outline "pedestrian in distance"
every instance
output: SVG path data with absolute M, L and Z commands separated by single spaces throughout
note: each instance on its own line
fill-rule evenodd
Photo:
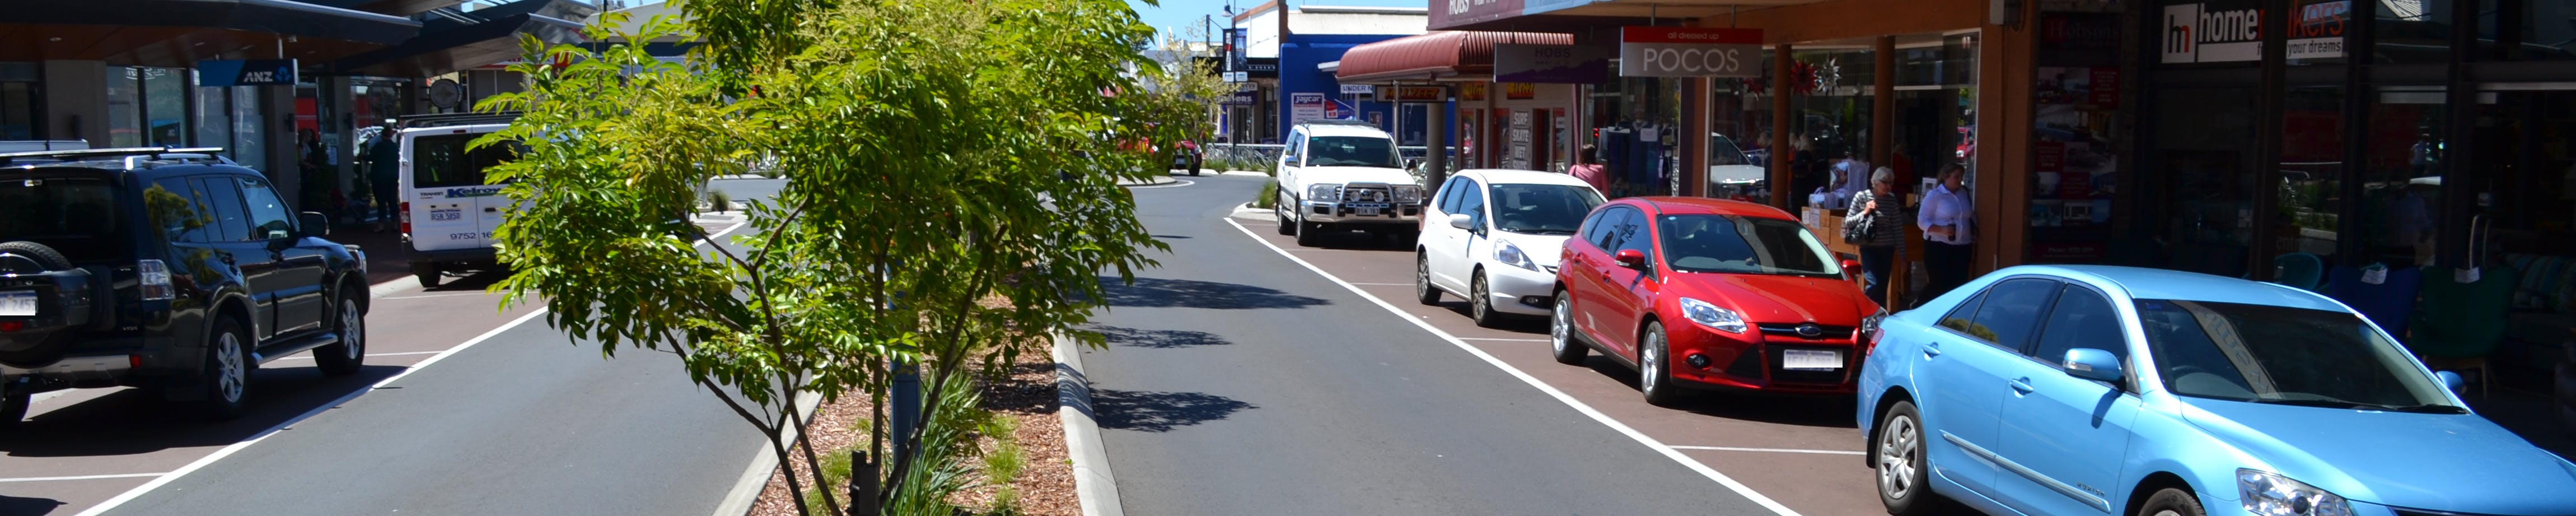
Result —
M 1869 177 L 1871 188 L 1854 194 L 1850 218 L 1868 218 L 1868 235 L 1858 245 L 1863 271 L 1864 291 L 1873 301 L 1885 306 L 1894 306 L 1887 297 L 1888 283 L 1896 251 L 1905 241 L 1904 230 L 1908 224 L 1903 197 L 1894 192 L 1895 180 L 1892 169 L 1880 166 Z
M 1581 156 L 1584 161 L 1569 168 L 1568 173 L 1592 186 L 1598 191 L 1606 193 L 1610 192 L 1608 172 L 1595 145 L 1587 144 L 1581 148 Z
M 1964 185 L 1964 167 L 1951 163 L 1938 174 L 1940 184 L 1924 196 L 1918 225 L 1924 232 L 1926 245 L 1924 261 L 1928 280 L 1925 292 L 1915 298 L 1919 301 L 1935 298 L 1965 283 L 1968 277 L 1974 242 L 1972 222 L 1972 205 Z

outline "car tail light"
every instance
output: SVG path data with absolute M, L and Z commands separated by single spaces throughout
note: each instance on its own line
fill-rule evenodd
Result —
M 139 276 L 141 299 L 147 301 L 168 300 L 174 298 L 174 288 L 170 271 L 163 261 L 155 259 L 147 259 L 138 261 L 137 271 Z
M 399 228 L 400 232 L 407 235 L 412 233 L 412 216 L 408 201 L 399 202 Z
M 0 321 L 0 333 L 8 333 L 17 332 L 23 330 L 26 322 L 14 320 L 9 321 Z

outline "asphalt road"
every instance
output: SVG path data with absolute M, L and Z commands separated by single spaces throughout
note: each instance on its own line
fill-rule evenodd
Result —
M 1125 510 L 1131 515 L 1486 514 L 1769 514 L 1773 513 L 1423 329 L 1271 251 L 1223 220 L 1228 212 L 1256 194 L 1262 177 L 1201 177 L 1189 186 L 1136 189 L 1140 219 L 1173 249 L 1131 286 L 1113 286 L 1110 305 L 1094 328 L 1112 337 L 1108 349 L 1085 351 L 1086 374 L 1094 383 L 1103 438 Z
M 21 431 L 0 443 L 0 514 L 239 515 L 294 514 L 644 514 L 702 516 L 712 512 L 764 445 L 759 434 L 690 380 L 672 355 L 627 349 L 606 360 L 593 342 L 576 343 L 527 307 L 496 311 L 499 296 L 481 292 L 497 278 L 489 273 L 425 291 L 415 287 L 378 298 L 370 316 L 369 367 L 353 378 L 321 379 L 302 355 L 265 364 L 253 377 L 252 413 L 240 420 L 209 424 L 170 414 L 168 408 L 129 389 L 88 389 L 40 402 Z

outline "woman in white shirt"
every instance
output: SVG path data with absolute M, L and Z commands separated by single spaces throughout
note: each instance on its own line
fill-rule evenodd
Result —
M 1972 205 L 1964 186 L 1964 167 L 1951 163 L 1937 175 L 1941 183 L 1924 197 L 1918 222 L 1926 240 L 1924 260 L 1928 277 L 1925 293 L 1915 298 L 1919 301 L 1933 299 L 1967 282 L 1973 249 Z

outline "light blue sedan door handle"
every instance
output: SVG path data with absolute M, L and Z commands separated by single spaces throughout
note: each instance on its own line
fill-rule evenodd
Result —
M 2025 377 L 2016 379 L 2011 382 L 2011 387 L 2020 394 L 2026 395 L 2032 393 L 2035 389 L 2029 378 Z
M 1926 360 L 1935 357 L 1941 354 L 1938 343 L 1936 342 L 1929 342 L 1924 345 L 1923 350 Z

